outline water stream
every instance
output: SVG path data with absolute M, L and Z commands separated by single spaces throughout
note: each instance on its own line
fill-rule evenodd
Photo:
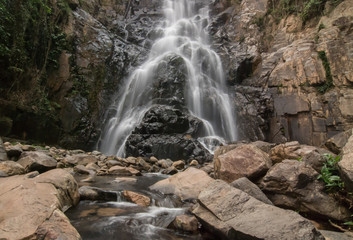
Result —
M 141 121 L 145 113 L 156 103 L 153 97 L 156 70 L 171 56 L 180 56 L 186 65 L 187 77 L 184 93 L 185 104 L 191 114 L 202 121 L 204 130 L 199 139 L 208 149 L 213 144 L 236 140 L 237 136 L 234 113 L 229 95 L 227 91 L 221 62 L 219 56 L 211 49 L 208 37 L 209 15 L 208 2 L 197 2 L 193 0 L 165 0 L 163 6 L 165 18 L 156 31 L 163 33 L 160 38 L 155 41 L 151 48 L 147 61 L 135 70 L 126 80 L 117 96 L 112 108 L 116 109 L 116 115 L 107 120 L 98 147 L 104 154 L 124 156 L 125 150 L 125 142 L 134 129 Z

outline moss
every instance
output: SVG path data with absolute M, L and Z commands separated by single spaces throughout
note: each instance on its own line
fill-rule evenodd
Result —
M 323 94 L 324 93 L 326 92 L 334 86 L 333 83 L 333 78 L 331 72 L 330 65 L 326 55 L 325 51 L 320 51 L 319 50 L 318 55 L 321 60 L 324 67 L 326 76 L 326 80 L 325 83 L 322 84 L 317 86 L 318 91 Z

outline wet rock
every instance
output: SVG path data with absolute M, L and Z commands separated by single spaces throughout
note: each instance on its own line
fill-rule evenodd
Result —
M 172 224 L 175 229 L 187 232 L 194 232 L 198 231 L 198 223 L 197 219 L 193 216 L 185 215 L 178 215 L 180 216 L 176 216 L 176 217 L 172 223 Z
M 162 171 L 162 174 L 173 175 L 179 172 L 178 171 L 176 168 L 177 167 L 172 166 Z
M 140 206 L 145 207 L 149 206 L 151 202 L 150 198 L 142 194 L 130 191 L 124 190 L 123 193 L 123 197 L 127 199 L 129 201 L 138 204 Z
M 7 161 L 7 154 L 2 140 L 0 136 L 0 161 Z
M 206 226 L 206 231 L 208 228 L 220 238 L 229 239 L 284 239 L 318 239 L 322 240 L 324 239 L 321 235 L 310 222 L 293 211 L 285 210 L 262 202 L 252 197 L 246 193 L 229 185 L 221 180 L 216 180 L 211 182 L 208 186 L 201 191 L 198 197 L 200 203 L 193 211 L 203 226 Z
M 264 203 L 268 204 L 273 205 L 272 203 L 267 197 L 260 189 L 260 188 L 245 177 L 242 177 L 230 183 L 230 185 L 236 188 L 245 192 L 251 196 Z
M 9 159 L 13 159 L 17 160 L 19 158 L 23 151 L 20 145 L 10 145 L 6 147 L 6 149 L 7 155 Z
M 179 161 L 173 162 L 172 167 L 173 165 L 176 169 L 180 170 L 184 169 L 185 165 L 185 162 L 182 160 L 177 160 Z
M 69 156 L 64 159 L 64 163 L 70 165 L 81 165 L 85 166 L 90 163 L 97 163 L 98 161 L 98 159 L 94 156 L 82 153 L 78 154 L 77 154 L 70 156 Z
M 208 176 L 204 171 L 191 167 L 182 172 L 180 172 L 166 179 L 160 181 L 149 187 L 151 188 L 149 189 L 159 191 L 165 194 L 173 194 L 179 196 L 183 200 L 196 199 L 201 190 L 207 186 L 213 179 Z
M 353 134 L 348 140 L 342 151 L 342 159 L 339 161 L 338 166 L 339 171 L 345 184 L 345 188 L 349 191 L 353 191 Z
M 57 167 L 57 161 L 43 152 L 35 151 L 37 152 L 25 152 L 21 154 L 20 158 L 17 162 L 22 165 L 25 169 L 27 171 L 37 171 L 41 173 Z
M 96 181 L 96 177 L 97 173 L 95 171 L 89 170 L 89 176 L 86 178 L 80 181 L 82 182 L 86 182 L 91 183 Z
M 265 174 L 267 170 L 271 167 L 271 161 L 266 153 L 262 151 L 256 147 L 252 145 L 248 144 L 249 145 L 242 145 L 222 155 L 218 156 L 215 160 L 214 164 L 215 172 L 215 177 L 224 181 L 231 182 L 239 178 L 243 177 L 247 177 L 250 179 L 255 179 Z
M 96 172 L 101 169 L 100 168 L 97 164 L 94 163 L 90 163 L 86 165 L 86 168 L 89 170 L 91 170 Z
M 88 186 L 83 186 L 79 188 L 80 199 L 83 200 L 89 200 L 94 201 L 98 200 L 105 201 L 116 201 L 117 199 L 117 193 L 115 192 L 102 189 L 94 187 Z
M 130 182 L 134 183 L 138 181 L 137 180 L 136 178 L 128 177 L 119 177 L 117 178 L 113 181 L 120 182 Z
M 328 149 L 336 154 L 339 154 L 348 141 L 348 140 L 352 134 L 352 129 L 351 128 L 350 130 L 337 134 L 330 138 L 325 142 L 325 145 Z
M 224 154 L 236 148 L 241 145 L 246 144 L 242 142 L 239 142 L 237 143 L 223 146 L 219 146 L 215 151 L 214 155 L 214 159 L 215 159 L 219 156 Z
M 3 161 L 1 162 L 0 163 L 0 170 L 8 176 L 18 175 L 26 173 L 25 172 L 25 168 L 20 164 L 16 162 L 12 161 Z
M 14 176 L 0 179 L 0 200 L 1 204 L 0 209 L 2 217 L 0 224 L 0 237 L 7 239 L 26 239 L 32 237 L 40 226 L 47 221 L 52 221 L 51 217 L 56 210 L 60 210 L 65 211 L 70 207 L 77 204 L 79 200 L 78 187 L 73 177 L 65 171 L 60 169 L 55 169 L 42 174 L 33 178 L 28 178 L 22 175 Z M 56 222 L 57 228 L 62 228 L 60 222 Z M 59 231 L 65 232 L 67 226 Z
M 316 147 L 306 145 L 302 145 L 298 143 L 300 142 L 295 141 L 291 141 L 293 142 L 288 142 L 284 144 L 281 144 L 271 149 L 270 153 L 270 157 L 273 162 L 274 163 L 278 163 L 285 159 L 299 159 L 299 158 L 304 156 L 309 153 L 316 150 Z
M 274 205 L 300 211 L 311 215 L 322 216 L 338 220 L 343 220 L 348 219 L 351 214 L 349 210 L 333 198 L 324 192 L 325 187 L 323 183 L 317 180 L 318 173 L 314 169 L 302 162 L 294 160 L 285 160 L 273 166 L 262 180 L 260 185 L 262 189 L 273 203 Z
M 140 171 L 137 170 L 131 167 L 126 167 L 116 166 L 112 166 L 108 171 L 108 173 L 113 175 L 128 176 L 137 176 L 141 175 Z
M 71 225 L 70 220 L 66 217 L 64 213 L 58 210 L 55 210 L 48 220 L 39 226 L 35 233 L 35 235 L 37 239 L 53 240 L 59 239 L 66 240 L 81 240 L 81 236 L 80 235 L 75 228 Z

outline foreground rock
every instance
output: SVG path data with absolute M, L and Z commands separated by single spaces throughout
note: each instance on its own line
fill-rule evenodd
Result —
M 94 201 L 98 200 L 105 201 L 116 201 L 117 199 L 117 193 L 115 192 L 109 191 L 102 189 L 94 187 L 88 186 L 83 186 L 79 188 L 80 199 L 83 200 L 90 200 Z
M 55 239 L 81 239 L 79 235 L 75 229 L 70 227 L 69 222 L 61 214 L 55 211 L 64 211 L 70 207 L 77 204 L 79 200 L 78 187 L 76 182 L 70 174 L 63 170 L 59 169 L 55 169 L 42 174 L 30 179 L 23 175 L 19 176 L 14 176 L 0 179 L 0 209 L 2 221 L 0 223 L 0 236 L 5 239 L 39 239 L 35 236 L 58 236 Z M 55 238 L 44 238 L 47 239 L 53 239 Z
M 159 191 L 165 194 L 173 194 L 178 196 L 182 199 L 180 200 L 196 199 L 198 195 L 208 184 L 214 180 L 210 177 L 204 171 L 191 167 L 182 172 L 180 172 L 166 179 L 160 181 L 149 187 L 153 190 Z
M 302 212 L 321 217 L 322 216 L 338 220 L 344 220 L 349 218 L 351 214 L 349 210 L 340 204 L 333 198 L 324 192 L 325 187 L 323 183 L 317 180 L 318 173 L 314 169 L 302 162 L 294 160 L 284 160 L 284 161 L 273 166 L 268 172 L 261 182 L 261 187 L 273 203 L 277 206 L 298 210 Z
M 262 202 L 252 197 L 246 193 L 238 189 L 232 187 L 223 181 L 216 180 L 208 184 L 208 187 L 201 191 L 198 199 L 200 203 L 193 212 L 207 230 L 209 229 L 220 238 L 229 239 L 244 239 L 251 240 L 266 239 L 270 240 L 277 239 L 323 240 L 324 239 L 321 235 L 310 222 L 293 211 L 280 209 L 276 207 Z
M 124 190 L 122 195 L 129 201 L 135 203 L 140 206 L 145 207 L 149 206 L 151 202 L 151 199 L 148 197 L 142 194 L 133 192 L 131 191 Z
M 215 168 L 215 177 L 223 180 L 227 182 L 231 182 L 237 179 L 242 177 L 246 177 L 250 179 L 255 179 L 265 174 L 267 170 L 272 166 L 271 161 L 266 153 L 262 151 L 258 148 L 250 144 L 242 145 L 228 152 L 217 157 L 214 164 Z
M 0 171 L 1 171 L 7 174 L 6 175 L 10 176 L 24 174 L 25 172 L 25 170 L 23 166 L 16 162 L 12 161 L 2 161 L 4 162 L 0 162 Z
M 342 151 L 344 146 L 345 146 L 349 139 L 352 135 L 352 129 L 346 131 L 335 135 L 326 141 L 325 146 L 333 152 L 337 154 L 338 154 Z
M 36 151 L 34 152 L 25 152 L 21 154 L 20 158 L 17 162 L 23 166 L 28 172 L 33 171 L 37 171 L 41 173 L 53 169 L 57 167 L 57 161 L 53 158 L 42 152 Z
M 339 170 L 343 180 L 345 184 L 346 189 L 349 191 L 353 191 L 353 134 L 348 140 L 347 144 L 344 146 L 343 151 L 343 155 L 341 160 L 338 164 Z

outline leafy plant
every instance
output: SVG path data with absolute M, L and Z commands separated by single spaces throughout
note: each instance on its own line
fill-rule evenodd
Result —
M 337 165 L 340 159 L 340 156 L 333 157 L 331 154 L 323 154 L 323 156 L 326 160 L 326 161 L 323 165 L 322 170 L 321 168 L 321 173 L 318 177 L 318 179 L 322 179 L 325 183 L 326 188 L 328 191 L 339 190 L 343 189 L 344 185 L 339 175 Z
M 321 60 L 325 70 L 326 76 L 326 81 L 325 83 L 318 86 L 318 91 L 323 94 L 333 87 L 333 77 L 332 77 L 330 65 L 326 55 L 325 51 L 320 51 L 319 50 L 318 55 Z

